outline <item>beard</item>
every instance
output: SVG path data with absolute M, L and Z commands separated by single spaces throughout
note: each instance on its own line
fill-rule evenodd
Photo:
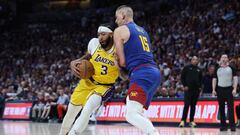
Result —
M 105 49 L 108 47 L 111 41 L 111 37 L 108 37 L 105 43 L 100 43 L 102 48 Z

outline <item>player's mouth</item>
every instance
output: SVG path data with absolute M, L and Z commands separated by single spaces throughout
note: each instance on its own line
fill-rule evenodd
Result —
M 100 41 L 100 44 L 103 45 L 106 43 L 104 41 Z

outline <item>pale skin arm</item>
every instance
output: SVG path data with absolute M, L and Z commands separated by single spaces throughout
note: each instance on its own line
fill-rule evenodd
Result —
M 217 80 L 218 79 L 214 78 L 212 80 L 212 95 L 215 96 L 216 96 L 216 86 Z
M 124 42 L 125 44 L 128 40 L 130 36 L 130 34 L 129 29 L 125 26 L 121 26 L 116 29 L 115 28 L 114 35 L 114 44 L 116 48 L 116 62 L 117 60 L 116 65 L 118 66 L 120 77 L 121 79 L 126 80 L 128 79 L 128 75 L 124 72 L 123 72 L 121 68 L 124 67 L 126 67 L 126 64 L 124 50 Z
M 126 65 L 125 59 L 124 48 L 124 42 L 125 44 L 128 40 L 130 36 L 130 34 L 129 29 L 125 26 L 122 26 L 118 27 L 116 30 L 115 28 L 114 35 L 114 44 L 116 48 L 116 53 L 118 65 L 121 67 L 125 67 Z
M 126 80 L 128 79 L 128 74 L 123 71 L 119 66 L 117 60 L 117 59 L 116 57 L 115 64 L 118 68 L 119 74 L 119 76 L 120 78 L 125 81 Z
M 239 77 L 235 76 L 233 78 L 233 91 L 232 92 L 233 96 L 235 96 L 237 92 L 238 78 Z

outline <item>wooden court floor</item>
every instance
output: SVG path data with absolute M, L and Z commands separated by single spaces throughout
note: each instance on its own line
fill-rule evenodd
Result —
M 61 125 L 57 123 L 36 123 L 25 121 L 0 121 L 0 135 L 58 135 L 60 128 Z M 102 125 L 98 125 L 92 124 L 88 126 L 88 127 L 82 135 L 144 135 L 141 131 L 127 124 L 120 124 Z M 158 126 L 157 128 L 160 134 L 161 135 L 240 135 L 240 131 L 238 128 L 236 132 L 224 131 L 226 132 L 220 132 L 218 128 L 194 128 L 196 129 L 188 128 L 169 127 L 163 126 L 165 127 Z

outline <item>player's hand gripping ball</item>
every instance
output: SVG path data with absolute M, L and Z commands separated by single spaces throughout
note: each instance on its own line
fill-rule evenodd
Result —
M 81 60 L 80 62 L 73 64 L 75 65 L 73 71 L 75 76 L 81 79 L 87 79 L 91 77 L 93 74 L 94 76 L 94 68 L 92 64 L 92 63 L 87 60 Z

